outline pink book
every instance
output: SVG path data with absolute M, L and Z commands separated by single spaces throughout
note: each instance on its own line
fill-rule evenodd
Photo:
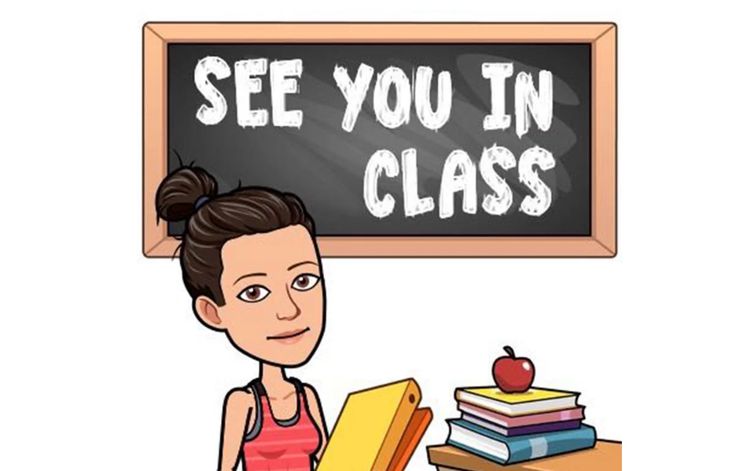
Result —
M 463 412 L 470 414 L 506 428 L 518 427 L 563 421 L 578 420 L 584 419 L 584 406 L 579 406 L 574 408 L 542 413 L 511 417 L 495 412 L 491 411 L 463 402 L 458 402 L 458 409 Z

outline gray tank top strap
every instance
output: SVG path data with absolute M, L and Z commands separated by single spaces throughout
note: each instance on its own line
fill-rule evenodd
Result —
M 267 395 L 264 387 L 258 379 L 253 379 L 244 389 L 250 389 L 253 393 L 255 397 L 255 419 L 253 428 L 248 433 L 247 428 L 248 424 L 246 422 L 246 430 L 244 438 L 244 442 L 246 442 L 255 439 L 261 431 L 263 421 L 261 407 L 261 398 Z
M 295 386 L 297 394 L 302 397 L 305 393 L 304 386 L 302 382 L 298 379 L 294 377 L 291 377 L 287 379 L 290 382 Z
M 256 438 L 262 429 L 263 423 L 263 397 L 266 401 L 266 407 L 271 407 L 265 388 L 259 379 L 254 379 L 244 388 L 252 390 L 255 397 L 255 421 L 252 430 L 245 432 L 244 442 L 250 441 Z M 289 419 L 281 420 L 273 416 L 273 412 L 271 411 L 272 420 L 277 424 L 284 427 L 294 425 L 299 419 L 302 412 L 302 400 L 311 418 L 311 413 L 309 412 L 304 387 L 302 383 L 296 378 L 291 377 L 288 381 L 294 384 L 297 396 L 297 402 L 296 411 L 293 417 Z
M 315 415 L 314 417 L 313 412 L 310 408 L 309 402 L 306 394 L 306 390 L 304 385 L 301 381 L 296 378 L 290 378 L 290 381 L 295 385 L 300 401 L 303 401 L 304 407 L 308 415 L 316 425 Z M 318 414 L 319 414 L 319 411 L 314 411 Z

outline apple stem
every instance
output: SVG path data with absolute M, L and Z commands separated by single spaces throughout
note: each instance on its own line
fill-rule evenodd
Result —
M 504 346 L 503 348 L 506 352 L 511 358 L 515 358 L 515 354 L 513 348 L 509 346 Z

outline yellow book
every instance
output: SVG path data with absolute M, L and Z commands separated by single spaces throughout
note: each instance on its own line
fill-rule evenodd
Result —
M 472 388 L 457 388 L 455 396 L 458 401 L 467 403 L 496 412 L 512 416 L 546 412 L 576 407 L 579 393 L 559 390 L 540 388 L 531 388 L 527 391 L 522 393 L 505 393 L 497 387 L 470 387 Z
M 318 467 L 318 471 L 347 471 L 351 470 L 396 471 L 403 470 L 431 419 L 431 411 L 427 409 L 417 409 L 421 396 L 419 387 L 412 378 L 402 381 L 351 393 L 346 400 Z

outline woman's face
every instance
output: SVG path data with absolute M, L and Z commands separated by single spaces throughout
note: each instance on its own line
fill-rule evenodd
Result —
M 263 234 L 245 235 L 229 241 L 224 245 L 221 253 L 223 268 L 220 282 L 226 304 L 216 309 L 221 322 L 220 328 L 224 329 L 233 344 L 243 352 L 264 362 L 285 366 L 297 366 L 306 362 L 314 352 L 322 336 L 324 325 L 324 291 L 320 262 L 311 237 L 306 228 L 300 225 L 294 225 Z

